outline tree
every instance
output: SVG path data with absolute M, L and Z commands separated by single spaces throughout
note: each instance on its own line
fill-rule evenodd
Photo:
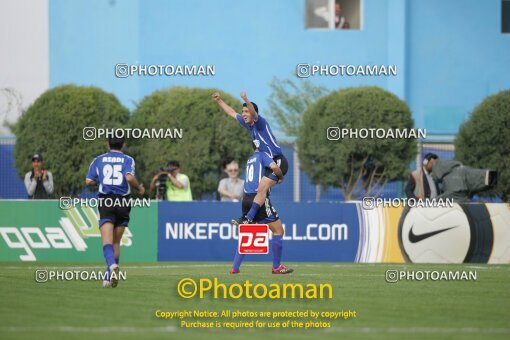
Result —
M 0 88 L 0 135 L 12 133 L 10 129 L 12 128 L 13 124 L 12 122 L 16 120 L 20 116 L 23 111 L 23 98 L 20 92 L 13 88 Z
M 487 169 L 493 169 L 498 171 L 498 184 L 494 190 L 483 193 L 481 195 L 493 195 L 497 193 L 501 196 L 504 201 L 507 201 L 510 194 L 510 134 L 507 132 L 510 131 L 510 90 L 506 90 L 494 95 L 488 97 L 471 112 L 469 119 L 460 126 L 459 131 L 455 139 L 455 143 L 456 159 L 469 166 Z
M 25 173 L 31 169 L 31 156 L 35 153 L 42 153 L 44 160 L 44 166 L 53 173 L 55 194 L 59 196 L 76 194 L 81 192 L 90 163 L 96 156 L 107 151 L 106 139 L 98 140 L 84 140 L 83 131 L 84 127 L 107 128 L 118 128 L 124 126 L 129 118 L 129 111 L 121 105 L 115 96 L 95 87 L 86 87 L 70 85 L 66 85 L 51 89 L 42 94 L 28 109 L 12 127 L 16 136 L 16 143 L 14 151 L 15 163 L 20 178 L 24 178 Z
M 272 116 L 276 117 L 278 123 L 287 137 L 297 137 L 300 128 L 302 124 L 302 116 L 308 107 L 316 102 L 316 100 L 327 93 L 327 88 L 320 86 L 315 86 L 308 80 L 296 77 L 299 84 L 290 79 L 282 80 L 274 76 L 269 86 L 272 90 L 269 100 L 269 110 Z M 295 184 L 297 186 L 294 199 L 300 200 L 299 192 L 300 178 L 300 173 L 298 170 L 294 175 Z M 293 158 L 299 167 L 298 156 L 298 151 L 295 143 L 292 143 L 293 149 Z M 320 196 L 320 185 L 316 185 L 316 196 L 318 201 Z
M 409 107 L 396 96 L 378 87 L 360 87 L 340 90 L 321 98 L 304 113 L 303 122 L 298 137 L 299 157 L 304 170 L 315 184 L 340 187 L 346 199 L 364 196 L 378 196 L 387 182 L 404 178 L 409 164 L 416 152 L 416 142 L 412 139 L 376 139 L 348 138 L 336 140 L 328 140 L 327 131 L 329 127 L 358 129 L 367 128 L 398 129 L 410 129 L 414 126 Z
M 135 140 L 130 143 L 129 149 L 137 162 L 137 172 L 147 186 L 155 174 L 171 159 L 178 160 L 181 166 L 182 172 L 189 176 L 194 199 L 200 198 L 203 194 L 217 191 L 217 178 L 222 157 L 230 156 L 243 164 L 253 151 L 251 147 L 251 138 L 248 132 L 233 119 L 225 114 L 213 100 L 211 96 L 215 89 L 208 89 L 173 87 L 166 90 L 154 92 L 142 100 L 133 114 L 129 124 L 133 128 L 172 128 L 182 129 L 183 133 L 182 139 L 143 139 Z M 242 109 L 240 101 L 227 94 L 222 93 L 222 99 L 234 108 Z
M 327 88 L 320 86 L 315 86 L 307 80 L 299 78 L 300 86 L 290 79 L 279 79 L 274 76 L 269 85 L 272 91 L 269 100 L 269 108 L 271 115 L 275 117 L 287 136 L 294 137 L 298 135 L 300 127 L 302 123 L 302 115 L 308 107 L 316 102 L 316 100 L 327 93 Z

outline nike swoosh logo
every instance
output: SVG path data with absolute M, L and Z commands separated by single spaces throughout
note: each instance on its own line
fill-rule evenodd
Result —
M 416 243 L 448 230 L 458 227 L 458 225 L 456 226 L 438 230 L 431 232 L 417 235 L 413 233 L 413 231 L 414 223 L 409 232 L 409 241 L 412 243 Z

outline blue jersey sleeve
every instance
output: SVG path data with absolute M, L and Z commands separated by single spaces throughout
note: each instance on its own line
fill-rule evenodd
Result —
M 244 127 L 249 130 L 249 125 L 245 123 L 243 119 L 241 114 L 237 114 L 236 117 L 237 121 Z
M 129 173 L 134 176 L 135 176 L 135 163 L 134 159 L 130 157 L 126 157 L 126 161 L 123 166 L 123 171 L 124 175 L 128 174 Z
M 255 125 L 258 131 L 266 129 L 267 123 L 267 122 L 262 116 L 258 115 L 258 118 L 256 122 L 255 121 Z
M 86 178 L 97 182 L 98 178 L 97 168 L 96 163 L 97 158 L 93 160 L 89 167 Z

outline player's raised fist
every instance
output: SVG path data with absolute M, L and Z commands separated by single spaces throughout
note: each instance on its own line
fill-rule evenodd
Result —
M 247 100 L 247 95 L 245 91 L 242 91 L 240 95 L 243 100 Z
M 215 92 L 212 94 L 212 98 L 216 101 L 219 102 L 217 101 L 221 100 L 220 94 L 219 92 Z
M 145 189 L 143 185 L 144 184 L 140 184 L 138 188 L 139 190 L 139 195 L 142 196 L 145 194 Z

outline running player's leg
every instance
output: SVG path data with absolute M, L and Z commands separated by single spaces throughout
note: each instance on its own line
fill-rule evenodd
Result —
M 292 269 L 287 267 L 281 263 L 283 244 L 284 228 L 276 210 L 273 206 L 269 198 L 268 197 L 255 217 L 255 221 L 261 224 L 267 224 L 273 234 L 270 246 L 273 256 L 272 274 L 288 274 L 294 271 Z
M 107 264 L 106 269 L 106 274 L 103 281 L 103 287 L 107 288 L 111 286 L 110 282 L 111 278 L 111 268 L 115 263 L 114 251 L 113 244 L 113 231 L 116 218 L 115 214 L 114 209 L 110 207 L 102 206 L 102 204 L 99 204 L 98 209 L 100 218 L 99 221 L 99 225 L 103 246 L 103 253 L 105 260 Z
M 293 269 L 287 267 L 281 263 L 282 254 L 283 250 L 283 242 L 284 230 L 280 219 L 276 220 L 276 221 L 268 223 L 269 227 L 273 234 L 271 242 L 271 250 L 273 254 L 273 259 L 272 274 L 288 274 L 293 272 Z
M 236 250 L 235 256 L 234 258 L 232 267 L 230 271 L 231 274 L 236 274 L 240 273 L 240 267 L 243 260 L 244 260 L 245 254 L 241 254 Z
M 231 274 L 236 274 L 240 272 L 240 267 L 243 260 L 244 260 L 245 254 L 239 254 L 237 247 L 236 248 L 235 255 L 232 267 L 230 271 Z M 245 216 L 252 204 L 255 195 L 251 194 L 246 194 L 243 196 L 242 205 L 242 216 Z M 236 222 L 238 221 L 234 221 L 232 222 Z
M 107 263 L 108 268 L 115 263 L 113 243 L 113 229 L 116 224 L 117 220 L 116 208 L 110 206 L 104 205 L 104 201 L 99 201 L 98 209 L 99 215 L 99 222 L 98 220 L 103 246 L 103 251 L 105 259 Z
M 282 254 L 283 244 L 282 246 L 283 241 L 284 231 L 281 221 L 279 219 L 275 221 L 268 224 L 271 231 L 272 231 L 271 250 L 273 254 L 273 269 L 280 267 Z
M 119 226 L 114 228 L 113 243 L 114 251 L 115 263 L 119 265 L 120 253 L 120 244 L 123 234 L 125 230 L 125 226 Z
M 116 265 L 115 260 L 114 250 L 113 243 L 113 231 L 114 227 L 112 222 L 104 222 L 100 228 L 101 236 L 103 247 L 103 254 L 108 267 L 111 271 L 112 266 Z
M 120 243 L 125 230 L 129 223 L 131 207 L 117 207 L 115 211 L 116 215 L 116 225 L 114 229 L 114 240 L 115 260 L 117 265 L 119 264 L 120 254 Z
M 281 263 L 282 254 L 283 250 L 283 238 L 284 232 L 281 220 L 278 219 L 274 222 L 268 223 L 269 227 L 273 233 L 273 236 L 271 242 L 271 250 L 273 254 L 273 261 L 272 274 L 288 274 L 293 272 L 293 269 L 287 267 Z
M 125 230 L 125 226 L 118 226 L 114 228 L 113 233 L 113 241 L 114 255 L 115 263 L 117 266 L 115 270 L 110 272 L 110 280 L 112 288 L 115 288 L 118 284 L 119 277 L 118 277 L 120 270 L 118 264 L 119 266 L 120 254 L 120 244 L 123 234 Z
M 126 227 L 127 227 L 130 219 L 130 215 L 131 207 L 116 207 L 114 211 L 115 215 L 115 219 L 116 223 L 113 232 L 113 241 L 115 264 L 115 269 L 111 271 L 110 276 L 110 280 L 112 288 L 115 288 L 118 284 L 119 275 L 120 269 L 119 270 L 120 250 L 120 243 Z

